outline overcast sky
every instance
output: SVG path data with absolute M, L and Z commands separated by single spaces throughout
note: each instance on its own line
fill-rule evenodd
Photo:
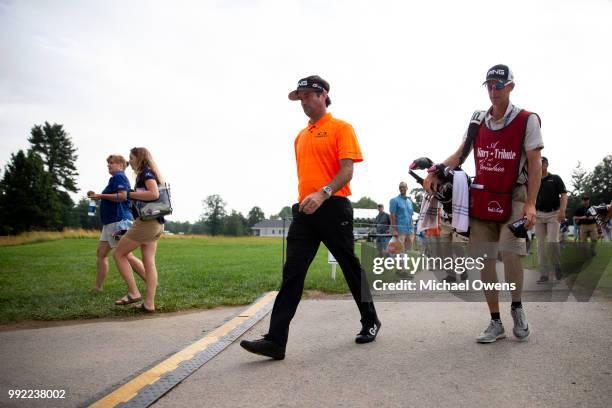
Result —
M 108 181 L 104 159 L 113 152 L 127 155 L 131 146 L 149 147 L 166 179 L 171 183 L 175 212 L 171 219 L 195 221 L 202 212 L 202 198 L 219 193 L 227 203 L 227 210 L 235 209 L 245 214 L 257 204 L 267 216 L 296 201 L 298 191 L 292 140 L 307 121 L 298 102 L 289 102 L 287 95 L 301 77 L 317 73 L 330 82 L 331 114 L 353 124 L 366 161 L 355 166 L 352 200 L 365 195 L 387 204 L 402 179 L 417 187 L 406 171 L 413 158 L 426 155 L 439 162 L 457 148 L 473 111 L 490 107 L 482 82 L 490 65 L 507 63 L 515 73 L 516 86 L 510 98 L 517 105 L 540 114 L 550 171 L 561 175 L 569 186 L 570 174 L 579 160 L 588 171 L 612 151 L 612 51 L 612 0 L 492 1 L 253 1 L 8 1 L 0 0 L 0 165 L 3 169 L 11 154 L 28 146 L 27 139 L 32 126 L 46 121 L 64 124 L 78 150 L 79 196 L 89 189 L 100 191 Z

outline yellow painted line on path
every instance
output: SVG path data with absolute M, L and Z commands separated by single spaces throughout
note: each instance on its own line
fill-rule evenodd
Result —
M 156 382 L 163 376 L 175 370 L 182 362 L 190 360 L 198 353 L 219 341 L 219 339 L 226 335 L 253 316 L 263 308 L 270 302 L 274 300 L 278 292 L 269 292 L 258 301 L 245 310 L 237 316 L 196 342 L 183 349 L 162 362 L 131 380 L 114 391 L 91 405 L 91 407 L 98 408 L 114 407 L 122 403 L 126 403 L 137 395 L 145 387 Z

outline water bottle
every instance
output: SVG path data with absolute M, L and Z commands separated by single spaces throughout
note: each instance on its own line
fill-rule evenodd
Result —
M 88 216 L 95 216 L 96 204 L 95 200 L 91 199 L 90 199 L 88 207 Z

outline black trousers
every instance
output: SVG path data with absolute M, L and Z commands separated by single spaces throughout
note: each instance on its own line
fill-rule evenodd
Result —
M 294 316 L 302 295 L 306 274 L 311 263 L 315 257 L 319 246 L 322 241 L 340 265 L 348 285 L 360 311 L 362 325 L 369 325 L 378 320 L 364 272 L 354 252 L 353 219 L 353 211 L 352 206 L 348 199 L 341 197 L 332 197 L 323 203 L 315 213 L 308 215 L 298 211 L 298 203 L 292 206 L 293 220 L 289 228 L 287 239 L 287 257 L 283 270 L 283 281 L 273 307 L 269 331 L 265 337 L 284 347 L 287 342 L 290 322 Z

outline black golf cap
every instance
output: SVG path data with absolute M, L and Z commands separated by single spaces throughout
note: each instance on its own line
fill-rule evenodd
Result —
M 305 78 L 299 79 L 296 90 L 289 93 L 288 98 L 293 101 L 299 100 L 298 92 L 320 92 L 325 91 L 329 92 L 330 87 L 328 82 L 323 79 L 317 75 L 312 75 Z
M 487 72 L 486 78 L 483 84 L 491 80 L 495 80 L 505 82 L 510 82 L 514 81 L 514 77 L 512 72 L 510 68 L 506 65 L 502 64 L 498 64 L 490 68 Z

